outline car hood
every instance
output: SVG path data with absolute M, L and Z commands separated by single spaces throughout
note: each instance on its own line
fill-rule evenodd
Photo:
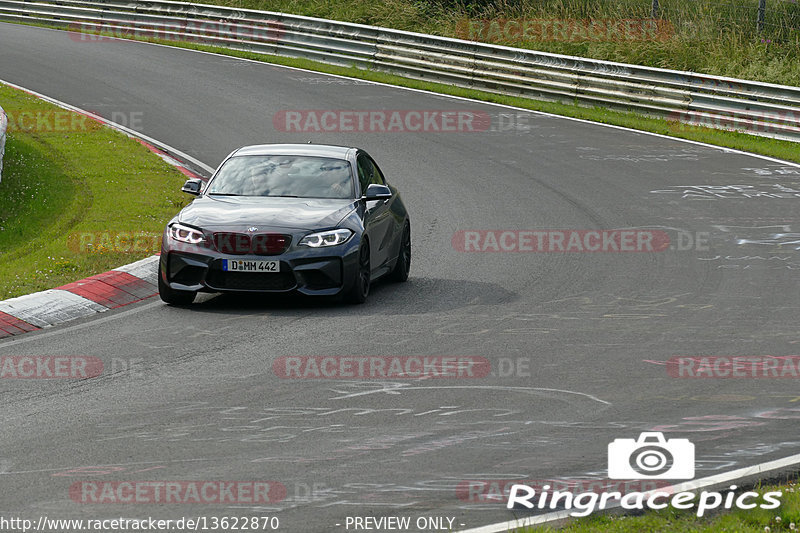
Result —
M 224 228 L 230 231 L 256 226 L 263 230 L 267 227 L 310 230 L 334 227 L 355 208 L 355 199 L 312 199 L 265 197 L 219 197 L 201 196 L 181 211 L 178 218 L 180 222 L 204 229 L 217 229 Z

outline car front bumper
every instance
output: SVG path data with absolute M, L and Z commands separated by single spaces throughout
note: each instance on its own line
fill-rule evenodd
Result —
M 305 249 L 293 248 L 278 256 L 260 255 L 227 255 L 208 248 L 182 245 L 179 251 L 163 248 L 160 260 L 160 274 L 163 280 L 171 289 L 185 291 L 222 292 L 283 293 L 295 291 L 306 295 L 333 296 L 348 291 L 354 282 L 358 269 L 358 238 L 352 238 L 346 243 L 331 248 Z M 279 272 L 270 273 L 260 272 L 232 272 L 223 270 L 223 259 L 250 261 L 278 261 L 280 265 Z

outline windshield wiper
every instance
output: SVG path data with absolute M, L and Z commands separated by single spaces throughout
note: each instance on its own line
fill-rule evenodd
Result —
M 218 196 L 245 196 L 245 195 L 234 193 L 208 193 L 209 195 Z

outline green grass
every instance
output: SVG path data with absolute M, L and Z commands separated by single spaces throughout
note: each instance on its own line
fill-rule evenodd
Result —
M 578 56 L 792 85 L 800 85 L 800 3 L 789 0 L 768 0 L 764 30 L 758 33 L 756 25 L 758 0 L 660 0 L 660 16 L 671 29 L 667 39 L 568 40 L 553 38 L 491 40 L 500 44 Z M 564 21 L 644 19 L 651 17 L 651 0 L 434 0 L 367 2 L 363 0 L 207 0 L 205 3 L 290 13 L 394 28 L 452 37 L 465 37 L 457 30 L 464 20 L 493 20 L 500 19 Z
M 76 236 L 83 233 L 106 232 L 110 235 L 131 231 L 160 235 L 165 223 L 187 202 L 186 196 L 179 191 L 184 176 L 160 159 L 139 143 L 122 134 L 11 88 L 0 85 L 0 104 L 11 118 L 0 190 L 0 300 L 54 287 L 152 255 L 152 249 L 133 253 L 95 246 L 91 252 L 76 245 Z M 30 117 L 58 117 L 60 123 L 49 120 L 36 127 L 15 128 L 16 118 L 24 115 Z
M 587 532 L 620 533 L 658 532 L 669 533 L 682 533 L 695 532 L 699 533 L 778 532 L 800 531 L 800 487 L 796 480 L 785 483 L 755 487 L 755 491 L 761 493 L 779 490 L 783 492 L 780 509 L 768 510 L 757 508 L 750 510 L 735 509 L 728 512 L 721 512 L 698 518 L 693 511 L 681 511 L 670 508 L 660 511 L 649 511 L 639 515 L 599 514 L 570 520 L 560 527 L 536 527 L 517 530 L 518 533 L 583 533 Z

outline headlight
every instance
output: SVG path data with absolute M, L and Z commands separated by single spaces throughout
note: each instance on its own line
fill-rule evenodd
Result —
M 304 237 L 299 241 L 298 245 L 311 247 L 315 248 L 339 245 L 347 241 L 354 233 L 348 229 L 338 229 L 336 230 L 332 230 L 310 234 Z
M 196 229 L 179 224 L 174 224 L 169 227 L 169 234 L 172 239 L 182 242 L 192 244 L 199 244 L 205 242 L 205 237 L 203 233 Z

